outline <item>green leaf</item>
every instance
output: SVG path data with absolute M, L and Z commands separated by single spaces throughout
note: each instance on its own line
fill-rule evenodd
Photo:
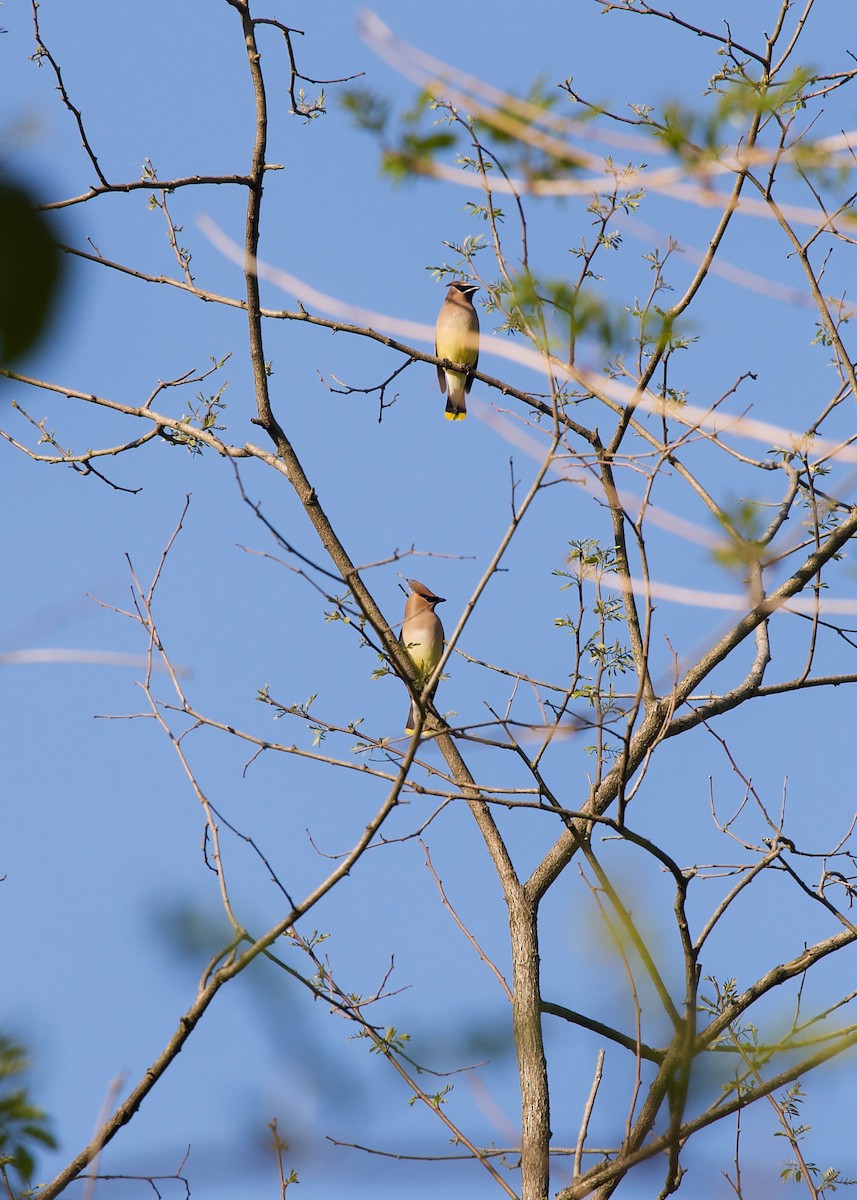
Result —
M 24 1048 L 0 1034 L 0 1164 L 13 1169 L 25 1184 L 29 1183 L 35 1168 L 35 1161 L 28 1142 L 51 1148 L 56 1147 L 56 1141 L 48 1128 L 46 1115 L 31 1103 L 27 1090 L 19 1085 L 9 1089 L 10 1081 L 20 1082 L 17 1078 L 29 1069 L 29 1061 Z

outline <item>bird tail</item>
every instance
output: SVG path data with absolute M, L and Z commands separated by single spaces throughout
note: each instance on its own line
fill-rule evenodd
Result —
M 447 396 L 445 411 L 446 419 L 455 421 L 466 419 L 466 381 L 465 376 L 457 372 L 446 372 L 445 376 Z
M 419 712 L 415 703 L 412 700 L 409 710 L 408 718 L 405 725 L 405 733 L 408 735 L 412 735 L 416 728 L 419 717 Z

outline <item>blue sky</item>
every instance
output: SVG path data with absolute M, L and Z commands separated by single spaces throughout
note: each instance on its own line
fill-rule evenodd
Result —
M 0 674 L 4 792 L 1 867 L 7 969 L 0 987 L 0 1024 L 33 1047 L 35 1099 L 54 1116 L 62 1150 L 43 1159 L 44 1179 L 87 1141 L 116 1077 L 132 1085 L 161 1048 L 192 997 L 206 954 L 224 934 L 216 886 L 201 857 L 202 815 L 167 740 L 150 719 L 114 719 L 145 711 L 138 667 L 57 664 L 4 666 Z M 157 443 L 105 467 L 122 492 L 60 466 L 39 466 L 2 445 L 7 518 L 0 528 L 3 575 L 0 652 L 42 647 L 145 654 L 140 626 L 102 605 L 129 608 L 129 564 L 147 583 L 190 495 L 189 509 L 155 597 L 159 631 L 201 712 L 260 736 L 311 746 L 305 723 L 258 705 L 259 687 L 289 705 L 313 695 L 324 719 L 397 735 L 407 699 L 395 679 L 371 680 L 376 661 L 347 625 L 325 623 L 327 604 L 294 573 L 256 552 L 279 553 L 240 496 L 230 464 Z M 197 1034 L 101 1163 L 110 1173 L 170 1173 L 191 1144 L 187 1170 L 195 1195 L 269 1197 L 278 1187 L 265 1124 L 277 1115 L 306 1200 L 347 1187 L 351 1195 L 436 1195 L 438 1182 L 477 1197 L 497 1191 L 477 1170 L 398 1165 L 330 1145 L 327 1136 L 407 1153 L 446 1153 L 447 1136 L 340 1021 L 273 972 L 258 968 L 219 995 Z M 391 621 L 401 618 L 397 572 L 422 579 L 448 599 L 441 613 L 450 630 L 508 522 L 510 463 L 523 491 L 537 466 L 475 415 L 460 428 L 443 423 L 433 367 L 417 363 L 399 378 L 399 399 L 378 424 L 375 399 L 333 394 L 318 377 L 371 387 L 401 362 L 378 344 L 289 322 L 266 329 L 274 404 L 329 515 L 357 563 L 377 562 L 411 546 L 435 555 L 376 568 L 367 577 Z M 136 180 L 147 157 L 163 177 L 246 170 L 253 112 L 237 15 L 225 2 L 117 6 L 104 0 L 41 0 L 41 28 L 110 181 Z M 471 192 L 427 180 L 395 186 L 380 175 L 377 147 L 329 97 L 329 114 L 308 125 L 288 116 L 280 35 L 260 33 L 271 101 L 270 158 L 285 168 L 266 179 L 263 256 L 321 291 L 361 307 L 432 325 L 443 291 L 428 269 L 451 256 L 442 244 L 480 230 L 464 209 Z M 391 987 L 407 988 L 377 1018 L 412 1033 L 415 1054 L 443 1071 L 464 1061 L 490 1064 L 455 1079 L 454 1101 L 479 1140 L 511 1144 L 517 1108 L 503 994 L 443 911 L 418 843 L 374 849 L 314 916 L 345 989 L 372 993 L 394 960 Z M 711 44 L 641 17 L 602 15 L 592 3 L 466 6 L 441 0 L 431 6 L 375 5 L 401 38 L 516 93 L 571 76 L 582 94 L 617 110 L 629 102 L 699 104 L 716 61 Z M 243 314 L 77 262 L 55 328 L 22 368 L 24 374 L 139 405 L 158 384 L 232 354 L 222 371 L 229 439 L 257 442 Z M 270 854 L 295 894 L 309 889 L 358 835 L 380 799 L 372 783 L 273 754 L 243 768 L 253 752 L 209 730 L 186 740 L 200 783 L 221 810 Z M 750 370 L 738 403 L 759 419 L 801 427 L 835 385 L 822 348 L 811 346 L 813 313 L 711 277 L 689 315 L 698 340 L 679 367 L 692 402 L 708 405 Z M 850 693 L 842 690 L 742 709 L 717 727 L 773 812 L 786 791 L 792 830 L 824 846 L 846 830 L 853 808 Z M 568 635 L 554 625 L 570 604 L 557 579 L 570 539 L 606 535 L 606 517 L 579 487 L 549 488 L 489 589 L 461 647 L 477 659 L 507 659 L 538 677 L 567 674 Z M 4 161 L 52 200 L 85 192 L 93 176 L 48 67 L 34 65 L 30 12 L 23 2 L 0 9 Z M 655 758 L 638 807 L 640 827 L 658 831 L 679 861 L 719 862 L 726 851 L 709 818 L 710 786 L 724 812 L 736 809 L 745 790 L 717 743 L 700 730 Z M 628 995 L 576 870 L 550 899 L 543 951 L 548 995 L 629 1021 Z M 503 901 L 466 810 L 450 809 L 426 833 L 435 867 L 461 917 L 506 970 Z M 295 15 L 279 2 L 259 14 L 301 23 L 300 70 L 319 79 L 358 73 L 401 111 L 414 90 L 358 38 L 358 7 L 338 0 Z M 64 210 L 62 237 L 153 274 L 175 273 L 162 219 L 142 191 Z M 774 881 L 708 951 L 711 974 L 750 974 L 795 952 L 795 938 L 817 936 L 813 913 L 791 909 Z M 169 198 L 200 286 L 239 297 L 242 274 L 207 243 L 195 222 L 203 212 L 240 240 L 244 194 L 187 189 Z M 124 421 L 83 404 L 0 382 L 3 427 L 25 440 L 28 426 L 9 406 L 14 399 L 76 450 L 133 437 Z M 573 1144 L 598 1046 L 547 1024 L 556 1060 L 554 1133 Z M 534 262 L 553 278 L 575 270 L 567 248 L 589 229 L 584 202 L 543 200 L 528 209 Z M 800 287 L 799 268 L 771 223 L 741 218 L 728 234 L 724 258 L 784 286 Z M 273 472 L 242 464 L 247 493 L 302 554 L 323 557 L 298 502 Z M 283 901 L 244 844 L 227 843 L 233 892 L 246 925 L 260 931 L 278 918 Z M 664 533 L 652 539 L 660 578 L 729 592 L 740 584 L 703 549 Z M 726 614 L 663 603 L 657 611 L 657 668 L 710 642 Z M 454 659 L 437 703 L 473 723 L 507 700 L 508 685 Z M 837 1153 L 835 1112 L 854 1100 L 843 1076 L 827 1069 L 808 1082 L 816 1159 Z M 706 246 L 717 215 L 663 195 L 646 202 L 639 220 L 694 247 Z M 663 879 L 641 856 L 607 847 L 635 908 L 662 934 Z M 604 293 L 623 305 L 648 288 L 651 235 L 630 227 Z M 847 69 L 841 37 L 851 6 L 829 0 L 808 25 L 804 63 Z M 706 1196 L 731 1194 L 720 1175 L 727 1136 L 710 1134 L 688 1158 Z M 770 1187 L 780 1151 L 763 1114 L 748 1118 L 750 1173 Z M 558 831 L 518 815 L 503 821 L 522 863 L 533 865 Z M 587 758 L 574 738 L 552 764 L 571 804 L 586 797 Z M 757 42 L 776 6 L 732 0 L 733 36 Z M 491 318 L 483 315 L 483 369 L 533 387 L 528 372 L 490 354 Z M 511 782 L 524 777 L 501 756 L 473 748 L 474 767 Z M 774 645 L 783 676 L 804 650 L 784 619 Z M 432 809 L 417 801 L 395 814 L 388 836 L 410 834 Z M 855 111 L 851 101 L 823 116 L 814 132 L 837 132 Z M 842 642 L 821 648 L 830 669 L 851 670 Z M 741 476 L 718 478 L 714 460 L 707 467 L 725 495 L 741 501 Z M 670 277 L 678 295 L 694 268 L 676 257 Z M 847 557 L 837 570 L 843 596 L 853 595 L 854 568 Z M 831 261 L 829 291 L 849 286 L 841 260 Z M 515 410 L 477 382 L 473 399 Z M 293 307 L 293 298 L 265 287 L 272 307 Z M 591 1140 L 609 1137 L 609 1123 L 597 1113 Z M 668 484 L 659 503 L 687 504 Z M 324 743 L 347 756 L 353 737 Z M 739 653 L 738 678 L 753 656 L 749 645 Z M 655 1176 L 626 1191 L 650 1195 Z M 710 529 L 700 508 L 680 513 Z

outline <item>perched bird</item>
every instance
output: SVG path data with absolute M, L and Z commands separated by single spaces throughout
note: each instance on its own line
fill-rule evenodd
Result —
M 434 610 L 437 604 L 444 602 L 444 598 L 437 596 L 418 580 L 406 580 L 411 590 L 406 602 L 403 625 L 400 637 L 400 644 L 407 654 L 418 674 L 416 689 L 421 691 L 439 662 L 443 653 L 444 634 L 441 622 Z M 405 730 L 409 735 L 414 732 L 419 716 L 417 704 L 412 700 Z
M 448 288 L 446 297 L 437 319 L 435 349 L 436 356 L 454 363 L 477 368 L 479 353 L 479 320 L 471 299 L 478 287 L 462 282 L 454 282 Z M 471 389 L 472 375 L 436 366 L 441 393 L 447 393 L 445 417 L 450 420 L 463 420 L 466 416 L 465 396 Z

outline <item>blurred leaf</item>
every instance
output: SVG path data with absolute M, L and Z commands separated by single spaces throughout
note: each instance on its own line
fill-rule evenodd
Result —
M 36 210 L 33 198 L 19 184 L 0 178 L 0 362 L 7 364 L 18 358 L 30 349 L 45 330 L 58 289 L 62 272 L 61 254 L 51 233 L 44 215 Z
M 383 134 L 388 122 L 391 108 L 390 102 L 365 87 L 354 87 L 340 92 L 340 105 L 352 115 L 358 128 L 374 134 Z
M 413 133 L 403 133 L 398 147 L 386 150 L 383 155 L 382 170 L 396 180 L 400 180 L 412 174 L 424 173 L 426 166 L 441 152 L 452 148 L 456 143 L 456 135 L 448 131 L 433 131 L 425 135 Z
M 13 1169 L 25 1185 L 29 1183 L 36 1164 L 31 1149 L 31 1143 L 54 1149 L 56 1142 L 47 1125 L 47 1118 L 43 1111 L 32 1105 L 27 1090 L 19 1086 L 10 1086 L 10 1082 L 21 1083 L 17 1077 L 28 1071 L 29 1063 L 25 1049 L 0 1033 L 0 1164 Z

